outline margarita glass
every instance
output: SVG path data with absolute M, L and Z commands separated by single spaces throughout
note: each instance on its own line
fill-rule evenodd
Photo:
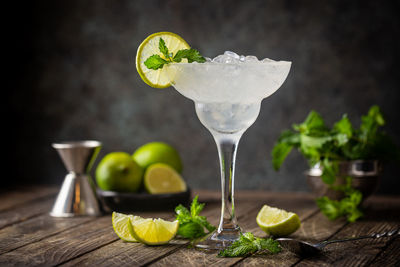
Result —
M 204 63 L 173 63 L 166 66 L 169 79 L 176 90 L 186 97 L 194 101 L 197 115 L 202 124 L 210 131 L 217 145 L 220 161 L 222 204 L 220 222 L 217 230 L 206 238 L 196 243 L 197 247 L 212 249 L 222 249 L 229 245 L 238 238 L 241 231 L 236 218 L 234 198 L 235 159 L 239 141 L 242 135 L 255 121 L 260 111 L 261 101 L 272 94 L 283 84 L 290 70 L 291 62 L 283 61 L 275 61 L 267 59 L 260 61 L 251 56 L 239 60 L 238 56 L 231 52 L 226 52 L 222 62 L 208 60 Z

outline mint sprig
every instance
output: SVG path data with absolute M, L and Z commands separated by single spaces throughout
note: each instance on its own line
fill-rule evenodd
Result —
M 349 222 L 353 222 L 364 215 L 359 206 L 362 200 L 362 193 L 358 190 L 351 187 L 352 177 L 348 176 L 346 179 L 346 184 L 337 186 L 331 186 L 334 190 L 342 192 L 345 194 L 345 197 L 340 200 L 333 200 L 325 196 L 316 199 L 317 204 L 323 214 L 329 218 L 327 219 L 334 220 L 338 218 L 338 217 L 345 216 Z
M 161 38 L 160 37 L 159 44 L 159 48 L 160 52 L 164 55 L 164 57 L 169 59 L 170 58 L 172 57 L 172 54 L 170 54 L 168 49 L 166 45 L 164 40 Z
M 219 252 L 218 257 L 239 257 L 248 256 L 257 253 L 263 252 L 267 252 L 275 254 L 281 251 L 281 247 L 280 247 L 279 243 L 271 238 L 265 238 L 267 239 L 255 237 L 251 232 L 246 232 L 248 233 L 241 234 L 238 240 L 232 243 L 232 245 L 225 249 Z
M 198 50 L 191 48 L 178 50 L 175 55 L 171 52 L 170 52 L 164 41 L 161 37 L 159 40 L 159 49 L 161 56 L 159 54 L 155 54 L 151 56 L 144 61 L 145 66 L 150 69 L 156 70 L 162 68 L 166 64 L 172 63 L 174 62 L 178 63 L 182 61 L 182 59 L 187 59 L 189 63 L 195 62 L 202 63 L 206 61 L 204 57 L 200 54 Z
M 193 200 L 190 207 L 190 211 L 182 205 L 178 205 L 175 209 L 176 214 L 176 218 L 179 222 L 179 228 L 177 234 L 185 238 L 193 239 L 204 236 L 206 234 L 205 229 L 209 232 L 215 231 L 216 227 L 210 224 L 205 216 L 200 216 L 200 212 L 203 210 L 205 203 L 198 203 L 198 195 Z

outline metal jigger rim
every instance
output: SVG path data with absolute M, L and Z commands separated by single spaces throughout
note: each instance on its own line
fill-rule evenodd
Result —
M 94 140 L 84 140 L 80 141 L 72 141 L 60 142 L 52 143 L 53 148 L 58 149 L 64 149 L 82 147 L 93 148 L 97 147 L 102 146 L 102 143 L 98 141 Z

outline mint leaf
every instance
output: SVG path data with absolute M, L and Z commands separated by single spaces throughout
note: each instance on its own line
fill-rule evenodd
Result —
M 305 153 L 307 153 L 307 149 L 310 148 L 315 148 L 313 149 L 321 148 L 325 143 L 330 141 L 332 140 L 332 136 L 320 136 L 322 137 L 317 136 L 313 136 L 302 134 L 300 136 L 301 148 L 304 149 Z
M 277 143 L 274 146 L 272 152 L 272 161 L 273 167 L 275 170 L 279 170 L 283 162 L 290 153 L 294 147 L 298 147 L 300 141 L 299 137 L 300 137 L 298 133 L 295 133 L 289 130 L 285 130 L 287 131 L 283 131 L 279 138 Z
M 200 224 L 192 222 L 188 222 L 186 223 L 180 224 L 177 234 L 185 238 L 197 238 L 205 235 L 204 228 Z
M 212 225 L 208 222 L 206 217 L 198 215 L 203 210 L 205 203 L 198 203 L 198 196 L 195 196 L 190 206 L 190 211 L 182 205 L 178 205 L 175 209 L 176 214 L 176 218 L 179 222 L 179 226 L 177 234 L 185 238 L 192 239 L 200 237 L 206 235 L 205 228 L 209 232 L 215 231 L 216 227 Z
M 322 173 L 321 178 L 326 184 L 332 184 L 335 182 L 337 173 L 339 169 L 338 163 L 335 161 L 331 161 L 327 158 L 324 158 L 322 162 L 323 169 Z
M 352 125 L 346 114 L 342 115 L 342 119 L 335 123 L 333 127 L 333 132 L 337 133 L 337 134 L 333 136 L 336 141 L 337 146 L 343 146 L 347 144 L 351 139 L 353 135 L 354 130 Z
M 283 162 L 291 151 L 292 151 L 293 146 L 287 143 L 278 143 L 273 147 L 272 154 L 272 161 L 273 167 L 276 171 L 279 170 Z
M 160 55 L 153 55 L 149 57 L 144 63 L 145 66 L 150 69 L 156 70 L 163 67 L 164 65 L 168 63 L 168 61 L 167 61 L 159 56 Z
M 345 197 L 340 200 L 333 200 L 325 196 L 317 199 L 316 202 L 322 213 L 326 216 L 331 220 L 335 220 L 337 218 L 342 216 L 346 216 L 349 222 L 354 222 L 359 218 L 363 216 L 363 214 L 359 207 L 361 203 L 362 199 L 362 193 L 351 186 L 352 179 L 349 175 L 346 180 L 346 185 L 332 186 L 332 189 L 345 193 Z
M 195 216 L 197 217 L 193 218 L 193 221 L 197 223 L 203 227 L 204 227 L 210 232 L 214 231 L 217 228 L 208 222 L 206 217 L 204 216 Z
M 277 253 L 281 251 L 281 249 L 278 242 L 270 238 L 266 239 L 254 237 L 254 235 L 250 232 L 244 233 L 246 234 L 241 234 L 238 240 L 234 242 L 227 248 L 219 252 L 218 257 L 239 257 L 248 256 L 252 254 L 265 251 L 269 252 L 273 254 Z
M 319 132 L 324 132 L 328 129 L 327 128 L 323 119 L 321 115 L 315 111 L 312 110 L 308 115 L 306 119 L 303 123 L 299 124 L 294 124 L 293 127 L 295 130 L 300 132 L 301 133 L 307 134 Z
M 198 196 L 195 196 L 195 197 L 192 201 L 190 208 L 191 215 L 193 218 L 199 215 L 200 213 L 203 209 L 205 204 L 204 203 L 200 204 L 198 201 Z
M 270 238 L 265 239 L 259 238 L 258 237 L 255 241 L 255 243 L 257 246 L 259 250 L 268 250 L 270 253 L 275 254 L 280 252 L 281 250 L 281 248 L 278 242 Z
M 159 48 L 160 52 L 164 55 L 165 58 L 169 58 L 172 56 L 169 53 L 169 51 L 166 45 L 164 40 L 161 38 L 160 37 L 159 44 Z
M 302 154 L 306 156 L 306 158 L 310 160 L 311 165 L 313 165 L 320 161 L 322 157 L 323 147 L 324 145 L 332 140 L 332 136 L 329 135 L 325 136 L 312 136 L 304 134 L 300 134 L 300 150 Z
M 347 144 L 350 139 L 349 139 L 348 135 L 341 133 L 339 133 L 334 136 L 333 137 L 333 141 L 334 139 L 337 143 L 337 146 L 343 146 Z
M 175 209 L 176 214 L 176 218 L 180 223 L 181 224 L 182 224 L 193 221 L 192 220 L 191 215 L 188 209 L 182 205 L 180 203 Z
M 206 61 L 204 57 L 200 55 L 199 51 L 195 50 L 197 49 L 189 48 L 191 49 L 183 49 L 178 51 L 173 58 L 173 61 L 176 62 L 181 62 L 183 58 L 186 58 L 190 64 L 191 63 L 194 62 L 203 63 Z
M 384 119 L 379 107 L 375 105 L 371 107 L 366 116 L 362 116 L 361 121 L 362 119 L 362 122 L 360 126 L 359 137 L 359 138 L 365 147 L 368 143 L 372 143 L 374 138 L 376 137 L 376 133 L 378 129 L 378 127 L 383 126 L 385 123 Z
M 362 198 L 362 193 L 357 190 L 351 190 L 353 191 L 346 193 L 347 197 L 343 198 L 340 202 L 341 210 L 342 214 L 346 216 L 349 222 L 353 222 L 363 215 L 361 211 L 358 207 L 361 202 Z
M 346 114 L 344 114 L 341 120 L 335 123 L 333 127 L 333 129 L 337 132 L 341 134 L 345 134 L 348 138 L 351 138 L 353 134 L 353 130 L 354 131 L 351 123 Z
M 316 202 L 318 206 L 321 211 L 328 219 L 333 220 L 334 220 L 342 215 L 341 212 L 340 205 L 339 201 L 335 200 L 332 200 L 326 196 L 322 196 L 324 197 L 317 198 Z

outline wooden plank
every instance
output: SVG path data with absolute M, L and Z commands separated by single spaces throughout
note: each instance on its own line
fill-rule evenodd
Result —
M 80 224 L 89 222 L 96 219 L 91 217 L 63 218 L 54 218 L 47 214 L 45 214 L 8 227 L 4 228 L 0 230 L 0 254 L 4 254 L 17 248 L 22 247 L 33 242 L 36 242 L 50 236 L 54 235 L 67 229 L 72 228 Z
M 0 229 L 5 228 L 3 227 L 9 226 L 15 223 L 21 222 L 39 215 L 49 212 L 54 202 L 54 196 L 46 196 L 41 198 L 19 205 L 13 207 L 2 211 L 0 211 Z
M 28 186 L 24 187 L 19 187 L 15 189 L 9 189 L 9 191 L 4 192 L 0 194 L 0 211 L 2 210 L 9 209 L 16 206 L 20 205 L 39 198 L 50 196 L 55 196 L 58 192 L 59 188 L 52 186 Z
M 32 266 L 47 265 L 45 266 L 55 265 L 65 260 L 80 254 L 97 248 L 99 244 L 103 244 L 115 240 L 115 236 L 113 235 L 112 228 L 110 230 L 110 217 L 106 216 L 79 226 L 71 228 L 61 233 L 44 239 L 39 242 L 31 243 L 19 248 L 4 254 L 0 256 L 0 265 L 3 266 L 13 265 L 18 266 Z
M 112 265 L 123 266 L 135 266 L 144 264 L 150 261 L 163 256 L 169 254 L 183 246 L 187 246 L 188 242 L 185 240 L 175 240 L 168 245 L 158 246 L 148 246 L 138 243 L 128 243 L 121 240 L 116 240 L 116 242 L 111 243 L 96 250 L 64 263 L 63 266 L 108 266 Z M 219 220 L 218 215 L 219 203 L 210 203 L 206 205 L 202 215 L 212 218 L 212 224 Z M 168 213 L 170 214 L 164 218 L 170 220 L 174 218 L 174 213 Z M 152 217 L 152 214 L 144 214 L 143 217 Z
M 67 261 L 60 266 L 139 266 L 151 259 L 165 255 L 181 248 L 182 244 L 186 244 L 186 241 L 180 242 L 175 240 L 169 244 L 161 246 L 147 246 L 137 243 L 128 243 L 121 240 L 117 240 L 107 245 L 78 257 L 73 258 L 69 261 Z
M 370 265 L 371 267 L 392 266 L 400 266 L 400 238 L 398 237 L 391 241 L 389 245 L 379 254 L 377 256 L 371 263 Z
M 305 259 L 298 263 L 299 266 L 352 266 L 356 265 L 361 266 L 368 266 L 379 254 L 380 255 L 393 238 L 372 239 L 341 243 L 332 244 L 326 247 L 323 254 L 309 259 Z M 334 239 L 339 239 L 348 237 L 352 237 L 374 233 L 378 233 L 397 228 L 400 224 L 400 218 L 398 215 L 400 208 L 399 201 L 389 202 L 385 202 L 384 206 L 379 200 L 374 201 L 371 201 L 369 207 L 366 211 L 366 215 L 364 219 L 347 225 L 331 238 Z M 396 257 L 396 255 L 391 256 Z
M 186 247 L 179 250 L 174 253 L 163 258 L 149 265 L 152 266 L 177 266 L 184 263 L 185 266 L 226 266 L 234 264 L 239 258 L 223 258 L 217 257 L 217 252 L 207 252 L 196 249 Z
M 59 233 L 40 240 L 40 242 L 32 242 L 8 252 L 0 255 L 0 266 L 7 265 L 28 266 L 51 265 L 57 265 L 94 250 L 105 245 L 113 242 L 119 239 L 113 231 L 111 221 L 111 216 L 107 215 L 99 218 L 82 217 L 82 219 L 86 219 L 87 221 L 74 227 L 68 227 L 68 229 Z M 171 213 L 138 213 L 136 214 L 146 217 L 149 215 L 153 217 L 157 216 L 163 218 L 171 218 Z M 61 219 L 60 222 L 67 224 L 71 222 L 71 219 Z M 73 220 L 80 219 L 75 217 Z

